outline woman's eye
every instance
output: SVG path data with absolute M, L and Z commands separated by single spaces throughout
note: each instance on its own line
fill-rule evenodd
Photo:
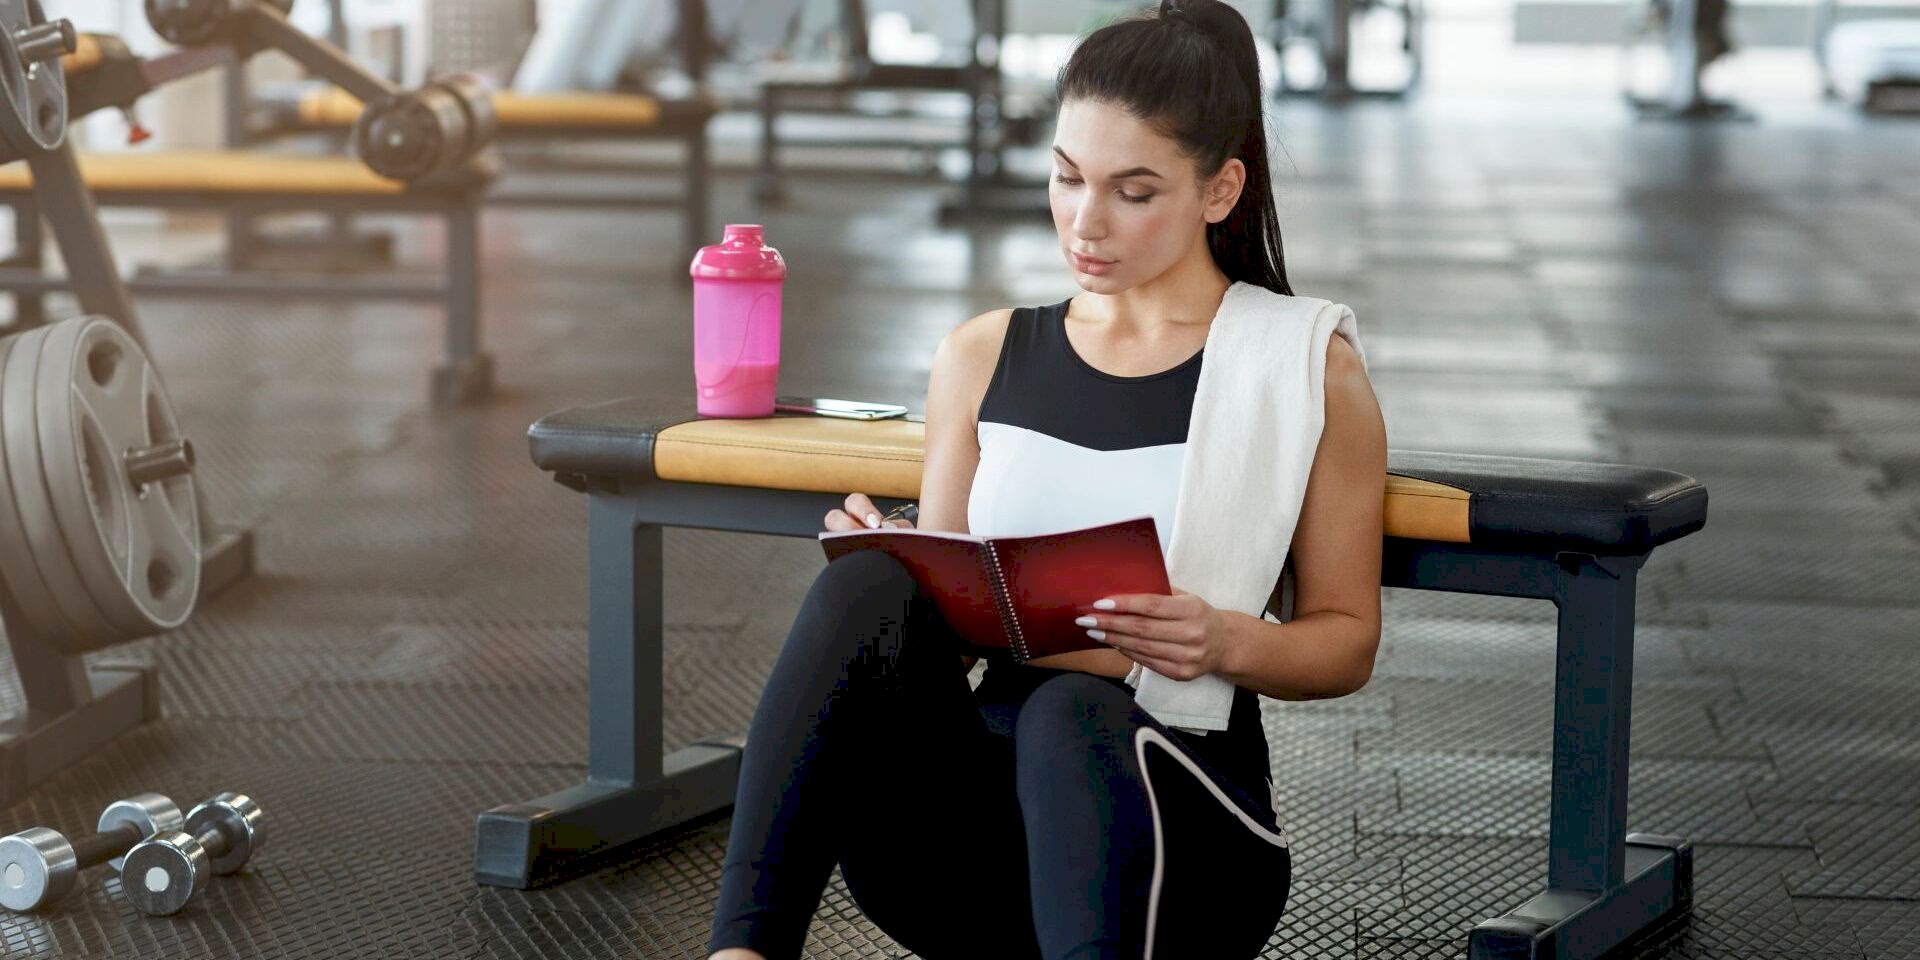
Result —
M 1081 182 L 1079 179 L 1067 177 L 1063 174 L 1056 174 L 1054 177 L 1054 182 L 1070 186 L 1077 185 Z
M 1128 202 L 1139 204 L 1144 204 L 1153 199 L 1154 195 L 1150 194 L 1142 195 L 1133 195 L 1121 193 L 1121 197 Z

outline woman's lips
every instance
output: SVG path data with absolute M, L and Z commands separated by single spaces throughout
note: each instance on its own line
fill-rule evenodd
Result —
M 1117 261 L 1101 260 L 1087 257 L 1077 254 L 1070 253 L 1075 269 L 1080 272 L 1095 276 L 1104 275 L 1110 271 Z

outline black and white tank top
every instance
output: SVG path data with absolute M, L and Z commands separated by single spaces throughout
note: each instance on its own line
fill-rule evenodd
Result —
M 1073 350 L 1064 328 L 1068 301 L 1051 306 L 1018 309 L 1012 314 L 996 367 L 977 414 L 980 457 L 968 504 L 968 530 L 975 535 L 1027 535 L 1087 527 L 1142 515 L 1152 515 L 1163 549 L 1170 541 L 1191 412 L 1204 350 L 1169 369 L 1145 376 L 1119 377 L 1095 369 Z

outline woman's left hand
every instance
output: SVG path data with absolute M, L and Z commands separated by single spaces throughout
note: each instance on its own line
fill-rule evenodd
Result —
M 1086 609 L 1076 622 L 1089 628 L 1090 636 L 1114 647 L 1136 662 L 1172 680 L 1191 680 L 1217 671 L 1223 661 L 1228 640 L 1225 613 L 1198 596 L 1174 587 L 1172 595 L 1144 594 L 1116 594 L 1104 599 L 1112 601 L 1113 609 Z

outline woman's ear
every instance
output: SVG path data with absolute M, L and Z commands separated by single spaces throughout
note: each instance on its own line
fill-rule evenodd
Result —
M 1245 186 L 1247 172 L 1245 164 L 1238 158 L 1229 158 L 1221 169 L 1207 184 L 1204 191 L 1204 218 L 1209 224 L 1222 222 L 1233 210 Z

